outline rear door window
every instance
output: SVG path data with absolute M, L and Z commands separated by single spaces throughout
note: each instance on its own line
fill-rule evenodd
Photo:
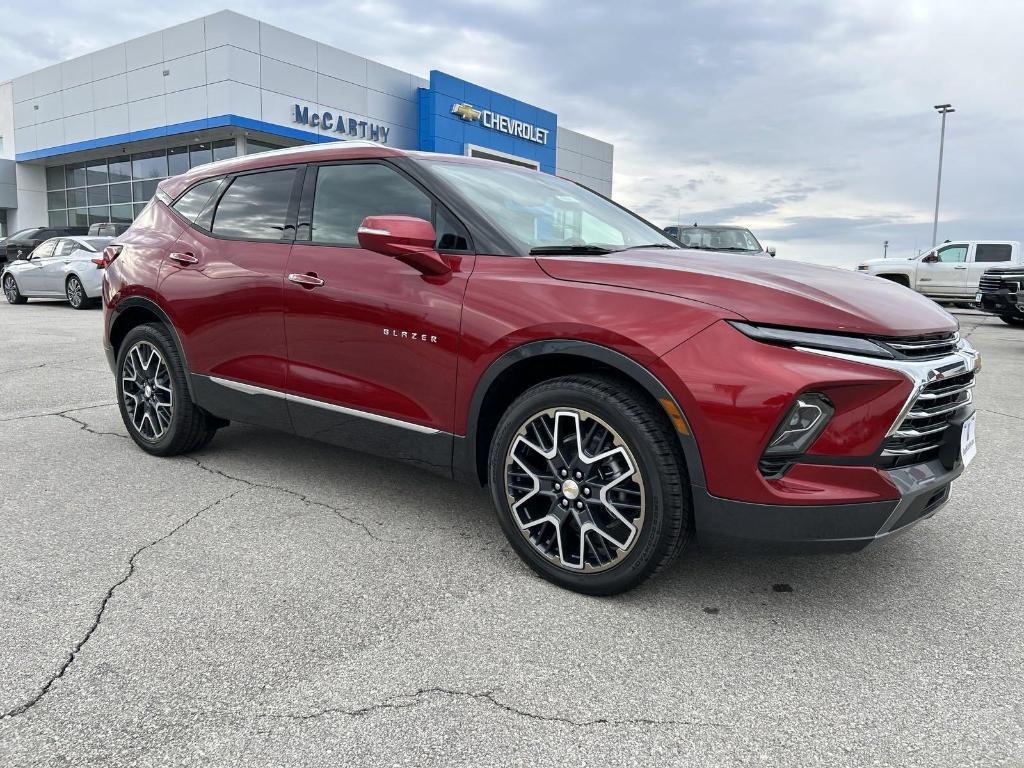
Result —
M 1010 262 L 1012 255 L 1012 246 L 1009 244 L 977 244 L 975 254 L 975 262 Z
M 184 218 L 208 229 L 212 215 L 212 206 L 208 212 L 209 216 L 204 216 L 211 201 L 220 187 L 223 179 L 219 178 L 199 183 L 184 193 L 172 206 Z M 205 226 L 202 225 L 205 219 Z
M 54 253 L 56 257 L 70 256 L 76 249 L 77 245 L 75 241 L 64 239 L 59 241 Z
M 236 239 L 272 241 L 284 239 L 286 232 L 287 219 L 297 172 L 294 168 L 248 174 L 236 177 L 221 197 L 212 218 L 211 230 L 215 236 Z

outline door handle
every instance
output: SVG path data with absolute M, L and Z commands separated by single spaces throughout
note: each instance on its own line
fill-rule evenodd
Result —
M 953 267 L 955 268 L 953 269 L 960 270 L 964 270 L 968 268 L 964 265 L 957 265 Z
M 190 253 L 185 253 L 173 252 L 167 255 L 169 259 L 183 265 L 198 264 L 199 259 Z
M 301 286 L 307 289 L 311 289 L 325 285 L 325 281 L 317 276 L 315 273 L 293 273 L 288 275 L 288 280 Z

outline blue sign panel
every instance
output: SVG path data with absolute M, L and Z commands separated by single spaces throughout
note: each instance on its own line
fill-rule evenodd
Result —
M 553 113 L 433 69 L 430 73 L 430 87 L 419 89 L 418 121 L 419 150 L 464 155 L 468 144 L 538 162 L 542 171 L 554 174 L 556 166 L 557 115 Z

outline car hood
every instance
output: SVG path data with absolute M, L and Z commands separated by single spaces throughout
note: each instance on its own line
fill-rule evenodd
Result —
M 956 330 L 957 321 L 932 301 L 893 282 L 852 271 L 792 261 L 741 256 L 724 258 L 721 254 L 710 255 L 691 250 L 636 249 L 601 256 L 557 257 L 537 257 L 541 268 L 554 279 L 600 284 L 661 293 L 717 306 L 756 323 L 877 336 L 910 336 Z

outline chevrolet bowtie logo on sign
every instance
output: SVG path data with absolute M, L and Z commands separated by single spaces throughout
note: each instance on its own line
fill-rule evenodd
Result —
M 466 103 L 455 103 L 452 108 L 452 114 L 457 115 L 466 121 L 473 121 L 478 120 L 481 116 L 481 111 L 476 109 L 471 105 Z
M 486 110 L 479 110 L 468 103 L 454 103 L 450 113 L 457 115 L 465 121 L 472 122 L 479 120 L 483 127 L 501 132 L 540 144 L 546 145 L 550 130 Z

